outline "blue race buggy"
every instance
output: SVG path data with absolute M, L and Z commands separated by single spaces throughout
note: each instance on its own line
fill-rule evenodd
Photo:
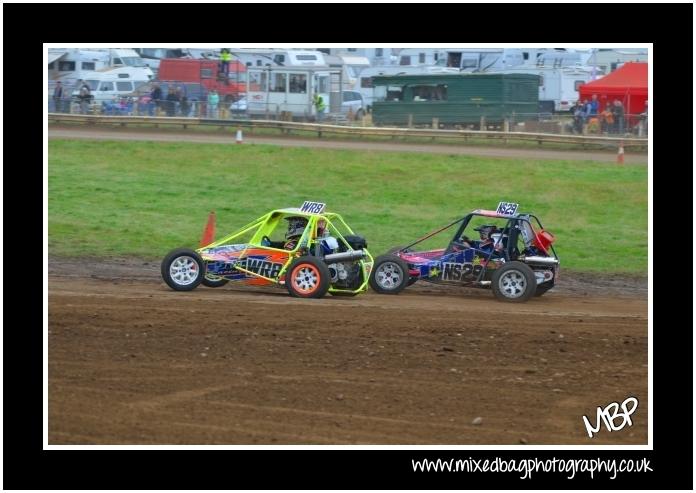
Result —
M 376 259 L 369 280 L 371 288 L 381 294 L 397 294 L 410 285 L 420 280 L 440 284 L 450 284 L 486 288 L 491 288 L 497 299 L 512 302 L 524 302 L 535 296 L 541 296 L 553 287 L 558 277 L 560 261 L 553 247 L 555 236 L 545 230 L 537 217 L 529 213 L 517 213 L 518 204 L 501 202 L 496 210 L 477 209 L 463 217 L 403 247 L 397 247 Z M 447 244 L 442 249 L 443 239 L 433 245 L 433 238 L 442 233 L 452 234 Z M 441 248 L 427 248 L 438 244 Z M 479 239 L 470 239 L 478 233 Z

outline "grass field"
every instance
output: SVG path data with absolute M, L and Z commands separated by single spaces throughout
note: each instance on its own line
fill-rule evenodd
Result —
M 329 210 L 340 212 L 355 231 L 367 237 L 370 249 L 375 254 L 413 239 L 476 208 L 494 208 L 500 200 L 519 202 L 521 210 L 535 213 L 557 238 L 556 247 L 565 269 L 647 274 L 648 175 L 646 166 L 618 166 L 592 162 L 510 159 L 389 152 L 369 152 L 256 145 L 50 140 L 49 145 L 48 182 L 49 254 L 69 256 L 135 256 L 157 260 L 173 247 L 197 245 L 210 210 L 216 211 L 218 236 L 228 233 L 274 208 L 299 206 L 306 199 L 327 202 Z

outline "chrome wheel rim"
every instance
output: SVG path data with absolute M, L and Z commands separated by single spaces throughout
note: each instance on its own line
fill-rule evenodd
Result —
M 195 259 L 189 256 L 182 256 L 176 258 L 171 264 L 169 270 L 170 276 L 174 282 L 178 285 L 184 286 L 189 285 L 196 281 L 199 275 L 199 266 Z
M 403 278 L 403 273 L 401 267 L 397 264 L 393 262 L 385 262 L 377 268 L 375 275 L 375 279 L 378 285 L 383 289 L 388 290 L 392 290 L 399 286 Z
M 524 293 L 526 289 L 527 283 L 525 278 L 521 272 L 517 270 L 509 270 L 502 275 L 498 282 L 498 288 L 505 297 L 513 299 L 521 297 Z

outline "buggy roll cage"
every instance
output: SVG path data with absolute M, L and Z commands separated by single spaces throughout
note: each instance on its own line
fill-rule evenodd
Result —
M 508 215 L 498 214 L 492 211 L 476 210 L 432 232 L 401 248 L 398 252 L 403 252 L 412 247 L 459 223 L 461 223 L 452 239 L 445 250 L 445 254 L 450 253 L 450 247 L 461 238 L 464 231 L 473 217 L 488 217 L 502 219 L 507 219 L 506 225 L 502 229 L 501 242 L 503 235 L 507 234 L 508 238 L 507 243 L 502 251 L 492 250 L 488 253 L 483 252 L 485 257 L 485 263 L 475 282 L 480 282 L 486 273 L 488 262 L 494 255 L 507 261 L 514 260 L 520 255 L 515 253 L 519 234 L 525 230 L 520 227 L 520 222 L 528 224 L 533 234 L 536 236 L 537 232 L 532 224 L 532 218 L 538 226 L 538 231 L 542 231 L 544 228 L 538 217 L 529 213 L 521 213 L 513 215 Z M 531 245 L 535 237 L 529 238 L 526 237 L 526 233 L 522 233 L 524 238 L 525 246 Z M 549 247 L 554 258 L 559 259 L 552 243 Z

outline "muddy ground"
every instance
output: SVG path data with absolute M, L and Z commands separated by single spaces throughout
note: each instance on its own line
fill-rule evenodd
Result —
M 190 293 L 173 292 L 160 280 L 158 263 L 128 259 L 80 261 L 49 258 L 49 315 L 48 336 L 49 444 L 587 444 L 647 444 L 648 411 L 648 323 L 647 282 L 644 278 L 606 277 L 562 273 L 557 288 L 522 305 L 495 301 L 490 291 L 416 284 L 396 297 L 370 293 L 351 299 L 329 296 L 320 300 L 296 300 L 280 289 L 226 287 L 215 289 L 201 287 Z M 590 415 L 594 424 L 596 408 L 632 396 L 640 401 L 631 426 L 612 433 L 604 428 L 593 438 L 588 438 L 581 416 Z

